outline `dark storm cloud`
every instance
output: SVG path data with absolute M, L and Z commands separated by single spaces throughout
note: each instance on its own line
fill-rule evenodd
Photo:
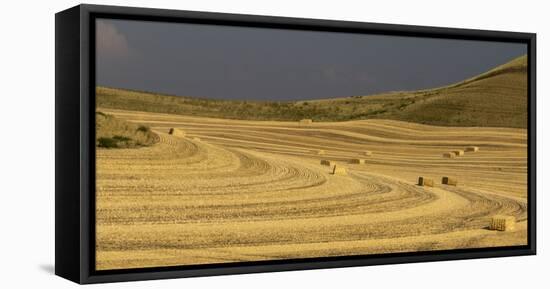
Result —
M 98 85 L 166 93 L 178 95 L 231 99 L 281 100 L 323 98 L 340 96 L 365 95 L 386 91 L 422 89 L 445 85 L 476 75 L 528 52 L 526 45 L 509 43 L 421 38 L 256 28 L 118 20 L 105 20 L 97 22 L 97 79 Z

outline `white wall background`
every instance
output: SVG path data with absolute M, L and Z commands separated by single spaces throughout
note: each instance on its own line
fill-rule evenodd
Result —
M 542 288 L 549 283 L 550 250 L 547 244 L 548 231 L 543 231 L 549 220 L 550 199 L 544 195 L 550 191 L 550 185 L 544 181 L 550 177 L 545 168 L 550 158 L 547 148 L 550 143 L 550 138 L 543 128 L 550 123 L 550 115 L 544 113 L 550 108 L 548 99 L 550 67 L 548 53 L 550 46 L 550 23 L 545 1 L 420 1 L 393 0 L 375 1 L 302 1 L 206 0 L 184 1 L 92 1 L 88 3 L 282 16 L 468 28 L 533 32 L 538 33 L 538 179 L 538 256 L 505 258 L 321 270 L 137 282 L 100 285 L 106 288 L 291 288 L 378 287 L 467 288 L 516 288 L 521 287 Z M 5 1 L 1 3 L 0 48 L 0 288 L 32 287 L 61 288 L 75 287 L 74 284 L 53 275 L 54 251 L 54 13 L 78 4 L 77 1 Z

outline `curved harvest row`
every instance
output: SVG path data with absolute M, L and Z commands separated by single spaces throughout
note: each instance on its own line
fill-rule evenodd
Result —
M 113 110 L 103 110 L 120 118 L 149 125 L 160 135 L 160 142 L 151 147 L 135 149 L 97 150 L 97 269 L 110 269 L 311 257 L 492 246 L 526 244 L 526 131 L 521 129 L 485 128 L 444 128 L 393 121 L 377 120 L 301 125 L 297 123 L 226 120 Z M 513 215 L 519 220 L 517 231 L 501 233 L 487 230 L 490 218 L 494 214 Z M 433 189 L 415 185 L 418 175 L 439 180 L 443 175 L 459 179 L 459 186 L 436 185 Z M 469 145 L 479 146 L 482 150 L 454 159 L 444 159 L 442 153 Z M 347 169 L 346 175 L 332 175 L 328 166 L 320 165 L 320 159 L 327 159 Z M 166 133 L 169 127 L 177 127 L 187 132 L 188 137 L 174 137 Z M 351 158 L 366 158 L 366 164 L 349 164 Z M 361 156 L 365 150 L 373 151 L 373 156 Z

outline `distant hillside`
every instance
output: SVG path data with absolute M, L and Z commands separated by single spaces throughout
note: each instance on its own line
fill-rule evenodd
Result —
M 234 101 L 172 96 L 102 87 L 97 87 L 97 107 L 192 115 L 236 119 L 265 120 L 286 120 L 293 121 L 309 117 L 315 121 L 339 121 L 375 118 L 400 120 L 427 124 L 449 126 L 482 126 L 527 128 L 527 57 L 523 56 L 473 78 L 448 86 L 426 90 L 406 92 L 393 92 L 367 96 L 356 96 L 317 100 L 283 102 L 267 101 Z
M 462 126 L 485 126 L 527 128 L 527 57 L 523 56 L 489 71 L 478 76 L 450 86 L 411 93 L 398 93 L 397 97 L 403 99 L 411 99 L 412 103 L 400 109 L 390 109 L 383 115 L 378 117 L 437 125 Z M 376 96 L 382 99 L 392 98 L 392 94 Z

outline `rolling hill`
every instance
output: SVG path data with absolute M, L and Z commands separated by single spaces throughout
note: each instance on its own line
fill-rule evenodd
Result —
M 98 108 L 108 108 L 222 118 L 252 120 L 270 120 L 293 121 L 308 118 L 318 121 L 341 121 L 365 119 L 386 119 L 406 121 L 424 124 L 447 126 L 470 126 L 527 128 L 527 56 L 522 56 L 475 77 L 447 86 L 432 89 L 415 91 L 401 91 L 365 96 L 354 96 L 315 100 L 282 102 L 272 101 L 245 101 L 221 100 L 180 96 L 174 96 L 105 87 L 96 87 L 96 104 Z

